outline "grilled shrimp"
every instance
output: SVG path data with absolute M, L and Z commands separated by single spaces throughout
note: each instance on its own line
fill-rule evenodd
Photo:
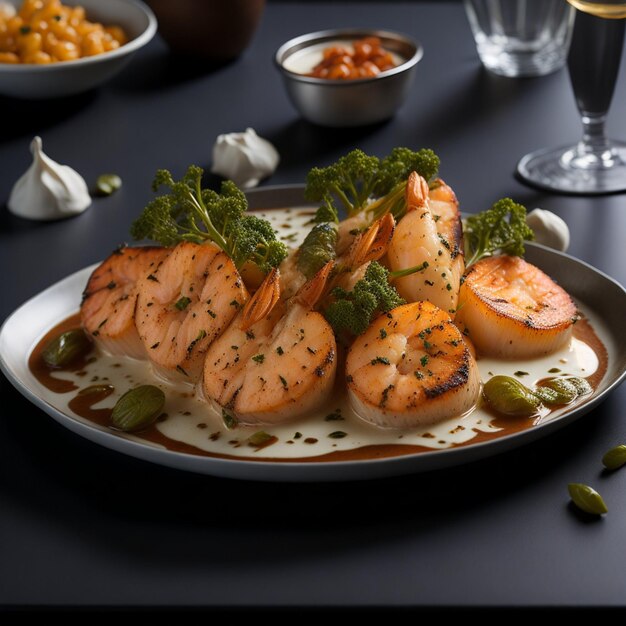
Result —
M 154 367 L 164 377 L 196 382 L 201 376 L 203 363 L 207 348 L 223 331 L 248 299 L 248 293 L 231 259 L 215 244 L 199 244 L 185 242 L 177 245 L 165 259 L 152 271 L 142 277 L 137 283 L 138 295 L 136 318 L 138 332 Z
M 399 222 L 388 250 L 388 258 L 391 269 L 395 271 L 417 266 L 424 265 L 424 269 L 414 274 L 397 279 L 395 284 L 401 296 L 410 302 L 427 300 L 444 310 L 452 313 L 456 310 L 460 280 L 464 270 L 464 262 L 461 250 L 461 228 L 457 202 L 451 189 L 441 182 L 438 188 L 433 190 L 433 200 L 429 199 L 428 183 L 414 171 L 408 178 L 406 191 L 407 213 Z
M 111 254 L 91 275 L 84 291 L 81 307 L 81 319 L 83 327 L 103 350 L 111 354 L 122 355 L 138 359 L 146 358 L 146 352 L 138 334 L 135 323 L 135 313 L 137 298 L 136 280 L 150 272 L 169 252 L 167 248 L 149 247 L 139 247 L 133 248 L 123 247 Z
M 288 302 L 280 300 L 280 281 L 278 268 L 272 271 L 259 289 L 221 337 L 209 348 L 204 367 L 203 390 L 205 396 L 230 412 L 244 424 L 275 424 L 298 417 L 321 406 L 332 391 L 336 369 L 336 342 L 332 329 L 321 314 L 311 310 L 323 291 L 332 266 L 329 262 Z
M 548 354 L 565 345 L 571 339 L 573 323 L 577 320 L 578 315 L 576 306 L 569 295 L 548 276 L 537 268 L 519 257 L 497 256 L 485 258 L 471 266 L 466 275 L 459 296 L 459 309 L 454 320 L 467 334 L 479 352 L 488 355 L 507 358 L 526 358 Z
M 352 407 L 361 418 L 378 426 L 396 428 L 405 428 L 426 425 L 466 413 L 475 405 L 480 392 L 480 377 L 477 365 L 464 342 L 460 332 L 446 313 L 426 300 L 401 306 L 377 318 L 363 335 L 359 336 L 351 347 L 347 356 L 346 369 L 349 396 Z

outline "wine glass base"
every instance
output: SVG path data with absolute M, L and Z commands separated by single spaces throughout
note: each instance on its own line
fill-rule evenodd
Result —
M 517 173 L 523 181 L 543 189 L 574 195 L 600 195 L 626 191 L 626 144 L 619 142 L 611 142 L 611 148 L 600 158 L 587 154 L 581 154 L 577 146 L 567 146 L 559 148 L 538 150 L 523 157 L 517 165 Z

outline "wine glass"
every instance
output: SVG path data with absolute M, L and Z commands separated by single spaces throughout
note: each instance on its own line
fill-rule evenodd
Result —
M 571 83 L 581 117 L 583 129 L 582 141 L 573 146 L 539 150 L 522 157 L 517 166 L 517 172 L 522 179 L 532 184 L 549 190 L 581 195 L 602 194 L 626 190 L 626 144 L 611 140 L 606 136 L 605 123 L 613 94 L 621 59 L 626 22 L 626 1 L 566 0 L 577 8 L 571 44 L 567 62 Z

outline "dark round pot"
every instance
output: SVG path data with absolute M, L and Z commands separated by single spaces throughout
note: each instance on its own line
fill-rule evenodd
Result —
M 225 61 L 236 58 L 248 45 L 257 27 L 265 6 L 265 0 L 146 0 L 156 15 L 159 23 L 159 32 L 174 53 L 208 60 Z

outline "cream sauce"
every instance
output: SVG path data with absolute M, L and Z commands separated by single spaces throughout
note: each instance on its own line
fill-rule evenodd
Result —
M 431 426 L 407 430 L 380 429 L 363 421 L 351 410 L 343 382 L 343 362 L 339 363 L 336 389 L 332 400 L 315 414 L 290 423 L 265 428 L 240 426 L 230 430 L 225 426 L 219 407 L 211 406 L 199 396 L 193 386 L 183 382 L 173 383 L 157 377 L 148 362 L 94 352 L 73 369 L 51 372 L 41 364 L 39 354 L 46 341 L 63 330 L 80 325 L 76 316 L 56 327 L 40 342 L 31 355 L 30 367 L 40 383 L 42 397 L 62 412 L 106 427 L 108 415 L 118 398 L 130 388 L 143 384 L 159 386 L 166 394 L 165 416 L 145 432 L 133 435 L 119 434 L 124 437 L 184 452 L 231 458 L 252 458 L 262 460 L 338 460 L 348 458 L 370 458 L 449 448 L 504 435 L 530 427 L 539 422 L 553 419 L 572 407 L 561 407 L 543 415 L 537 420 L 507 420 L 497 417 L 481 406 L 468 413 Z M 587 378 L 596 389 L 607 367 L 607 353 L 588 320 L 596 327 L 602 327 L 582 306 L 586 318 L 575 325 L 575 336 L 569 345 L 549 356 L 526 360 L 507 361 L 482 358 L 477 361 L 483 382 L 497 374 L 515 376 L 528 387 L 544 378 L 565 375 Z M 271 221 L 280 237 L 290 245 L 298 246 L 310 227 L 311 209 L 294 208 L 256 213 Z M 77 398 L 77 391 L 93 385 L 113 385 L 112 393 Z M 262 429 L 272 438 L 252 446 L 248 439 Z M 579 405 L 592 396 L 579 398 Z

